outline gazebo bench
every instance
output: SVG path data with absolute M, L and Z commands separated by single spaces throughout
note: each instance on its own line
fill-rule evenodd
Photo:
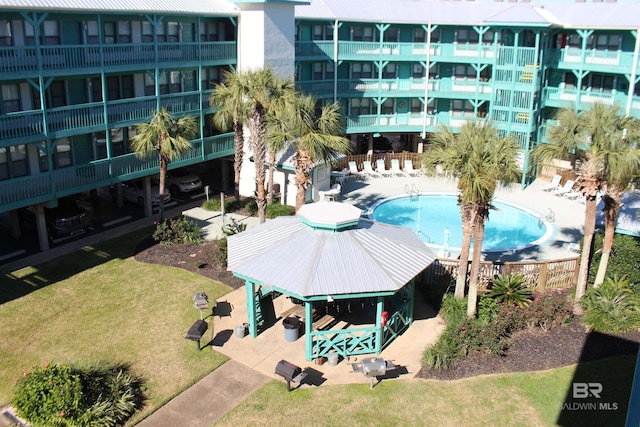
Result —
M 337 319 L 332 315 L 330 314 L 326 314 L 313 323 L 313 329 L 316 330 L 320 330 L 326 327 L 335 321 Z

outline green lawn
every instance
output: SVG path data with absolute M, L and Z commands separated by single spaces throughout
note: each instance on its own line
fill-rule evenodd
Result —
M 36 365 L 72 362 L 78 360 L 101 360 L 129 364 L 135 372 L 143 377 L 147 387 L 148 405 L 136 420 L 161 405 L 223 363 L 226 357 L 209 349 L 198 351 L 196 343 L 184 339 L 187 330 L 200 315 L 193 305 L 193 292 L 206 291 L 211 301 L 229 292 L 230 287 L 180 269 L 136 262 L 132 255 L 135 243 L 151 229 L 146 229 L 60 258 L 40 266 L 31 267 L 0 277 L 0 331 L 0 404 L 10 403 L 16 378 Z M 213 330 L 211 326 L 205 338 L 211 339 Z
M 366 384 L 297 389 L 287 393 L 285 383 L 272 381 L 256 392 L 216 424 L 222 426 L 250 425 L 255 426 L 277 425 L 320 426 L 346 425 L 353 426 L 520 426 L 550 426 L 559 425 L 592 426 L 622 426 L 624 423 L 636 357 L 626 356 L 580 365 L 582 378 L 592 378 L 593 382 L 606 376 L 608 393 L 602 399 L 619 405 L 616 411 L 560 411 L 570 389 L 576 368 L 572 366 L 540 372 L 494 375 L 454 381 L 412 380 L 381 381 L 372 391 Z
M 200 316 L 193 306 L 192 293 L 204 290 L 212 300 L 229 292 L 229 287 L 180 269 L 140 263 L 131 258 L 135 243 L 151 230 L 147 229 L 75 253 L 42 265 L 28 268 L 0 277 L 0 405 L 11 401 L 15 378 L 36 365 L 72 362 L 78 360 L 101 360 L 128 364 L 146 380 L 148 406 L 129 423 L 134 423 L 226 361 L 225 357 L 209 349 L 197 351 L 196 344 L 183 338 L 187 329 Z M 621 425 L 624 421 L 635 361 L 635 357 L 621 357 L 578 366 L 562 368 L 541 372 L 488 376 L 448 382 L 416 379 L 384 381 L 371 390 L 368 384 L 307 388 L 287 392 L 284 382 L 272 381 L 252 395 L 220 421 L 220 425 L 326 425 L 453 426 L 507 426 L 511 425 L 544 426 L 556 425 L 560 416 L 572 420 L 567 424 L 563 418 L 562 425 Z M 606 382 L 606 401 L 618 404 L 618 411 L 588 411 L 562 413 L 560 409 L 572 385 L 574 375 L 581 380 Z

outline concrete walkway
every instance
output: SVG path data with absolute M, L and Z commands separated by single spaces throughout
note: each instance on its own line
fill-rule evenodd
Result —
M 267 376 L 263 375 L 237 361 L 230 360 L 179 395 L 137 425 L 143 427 L 209 427 L 271 379 Z

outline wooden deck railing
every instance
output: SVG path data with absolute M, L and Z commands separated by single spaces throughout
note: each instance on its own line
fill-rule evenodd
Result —
M 479 291 L 485 291 L 492 282 L 496 276 L 509 274 L 523 274 L 529 286 L 534 290 L 540 290 L 562 288 L 573 286 L 577 280 L 580 257 L 553 260 L 497 263 L 482 261 L 480 270 Z M 420 274 L 417 279 L 417 283 L 423 285 L 448 284 L 453 288 L 458 275 L 459 261 L 454 259 L 438 259 Z

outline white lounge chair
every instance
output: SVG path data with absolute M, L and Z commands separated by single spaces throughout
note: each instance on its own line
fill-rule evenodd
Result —
M 550 183 L 542 188 L 543 191 L 552 191 L 560 187 L 561 176 L 559 175 L 554 175 Z
M 376 171 L 383 176 L 392 176 L 392 172 L 386 168 L 384 159 L 380 159 L 376 160 Z
M 573 185 L 575 184 L 574 180 L 567 180 L 564 185 L 556 189 L 551 191 L 551 193 L 559 196 L 563 196 L 567 193 L 571 191 L 572 191 Z
M 372 165 L 370 161 L 363 161 L 364 172 L 369 176 L 374 177 L 379 177 L 382 175 L 376 171 L 372 168 Z
M 341 192 L 341 185 L 339 184 L 334 184 L 331 188 L 330 190 L 324 191 L 318 191 L 320 201 L 335 201 L 339 200 Z
M 413 165 L 412 160 L 408 159 L 407 158 L 404 162 L 404 174 L 408 176 L 418 176 L 422 173 L 420 171 L 413 168 Z
M 365 178 L 367 174 L 363 171 L 359 171 L 357 165 L 355 161 L 350 161 L 348 162 L 349 168 L 349 173 L 350 175 L 355 177 L 356 179 Z
M 392 159 L 391 162 L 391 173 L 394 175 L 400 176 L 404 176 L 404 174 L 400 167 L 400 163 L 398 159 Z
M 569 243 L 567 247 L 568 252 L 572 254 L 579 254 L 581 251 L 580 244 L 578 243 Z

